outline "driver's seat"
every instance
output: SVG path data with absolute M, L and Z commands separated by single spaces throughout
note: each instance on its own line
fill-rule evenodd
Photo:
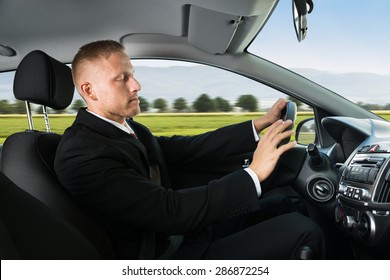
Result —
M 63 187 L 59 182 L 54 172 L 54 158 L 61 135 L 50 132 L 50 127 L 47 115 L 46 106 L 60 110 L 69 106 L 73 98 L 74 88 L 70 67 L 54 59 L 43 52 L 38 50 L 30 53 L 22 60 L 15 74 L 14 87 L 14 92 L 16 99 L 25 101 L 30 129 L 11 135 L 4 142 L 1 159 L 1 171 L 18 187 L 22 189 L 45 206 L 55 224 L 61 223 L 67 225 L 60 231 L 53 231 L 57 235 L 48 240 L 57 240 L 57 242 L 45 245 L 50 246 L 58 246 L 54 251 L 71 252 L 67 254 L 44 255 L 48 259 L 78 259 L 82 258 L 95 259 L 114 259 L 113 251 L 108 236 L 102 227 L 89 212 L 80 205 Z M 38 131 L 34 130 L 30 107 L 30 102 L 43 106 L 47 131 Z M 14 194 L 13 201 L 19 203 L 18 207 L 23 208 L 26 195 L 22 196 L 19 202 L 15 200 L 15 196 L 24 192 L 11 192 Z M 36 255 L 30 253 L 27 258 L 39 258 L 43 256 L 37 250 Z M 74 248 L 70 249 L 71 244 L 66 240 L 70 237 L 78 242 L 72 242 Z M 20 235 L 30 233 L 21 231 Z M 20 220 L 15 222 L 24 223 Z

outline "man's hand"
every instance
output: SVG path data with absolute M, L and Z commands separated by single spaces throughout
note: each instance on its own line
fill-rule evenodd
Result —
M 249 167 L 251 169 L 256 173 L 258 177 L 260 182 L 264 181 L 273 171 L 281 155 L 288 150 L 292 148 L 296 145 L 296 142 L 290 142 L 284 145 L 278 146 L 282 139 L 289 137 L 294 134 L 294 130 L 289 130 L 285 131 L 285 129 L 291 125 L 291 119 L 284 122 L 281 120 L 277 120 L 267 129 L 265 133 L 261 138 L 254 153 L 252 162 Z
M 271 108 L 263 117 L 253 120 L 254 125 L 256 130 L 258 134 L 264 129 L 272 124 L 278 120 L 282 118 L 281 113 L 284 108 L 286 105 L 287 101 L 284 99 L 280 98 L 275 102 Z

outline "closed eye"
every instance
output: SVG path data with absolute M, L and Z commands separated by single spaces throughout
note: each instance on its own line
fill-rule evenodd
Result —
M 124 73 L 120 75 L 114 80 L 119 81 L 127 82 L 131 76 L 132 77 L 133 77 L 133 73 Z

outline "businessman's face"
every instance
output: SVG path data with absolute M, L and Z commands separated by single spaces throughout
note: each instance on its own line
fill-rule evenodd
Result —
M 107 58 L 103 57 L 93 62 L 88 62 L 88 67 L 86 67 L 88 74 L 89 84 L 84 88 L 88 91 L 87 105 L 90 110 L 112 120 L 123 123 L 126 118 L 133 117 L 140 113 L 138 94 L 141 89 L 140 85 L 134 76 L 134 70 L 129 58 L 125 53 L 119 52 L 115 52 Z

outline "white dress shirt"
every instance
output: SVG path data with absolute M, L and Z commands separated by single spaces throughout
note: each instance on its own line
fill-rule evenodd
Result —
M 261 185 L 259 179 L 257 175 L 253 170 L 248 167 L 244 169 L 251 177 L 255 185 L 256 189 L 256 190 L 258 197 L 260 197 L 262 192 L 261 187 Z M 256 131 L 253 121 L 252 122 L 252 127 L 255 140 L 257 143 L 260 139 L 260 138 Z

